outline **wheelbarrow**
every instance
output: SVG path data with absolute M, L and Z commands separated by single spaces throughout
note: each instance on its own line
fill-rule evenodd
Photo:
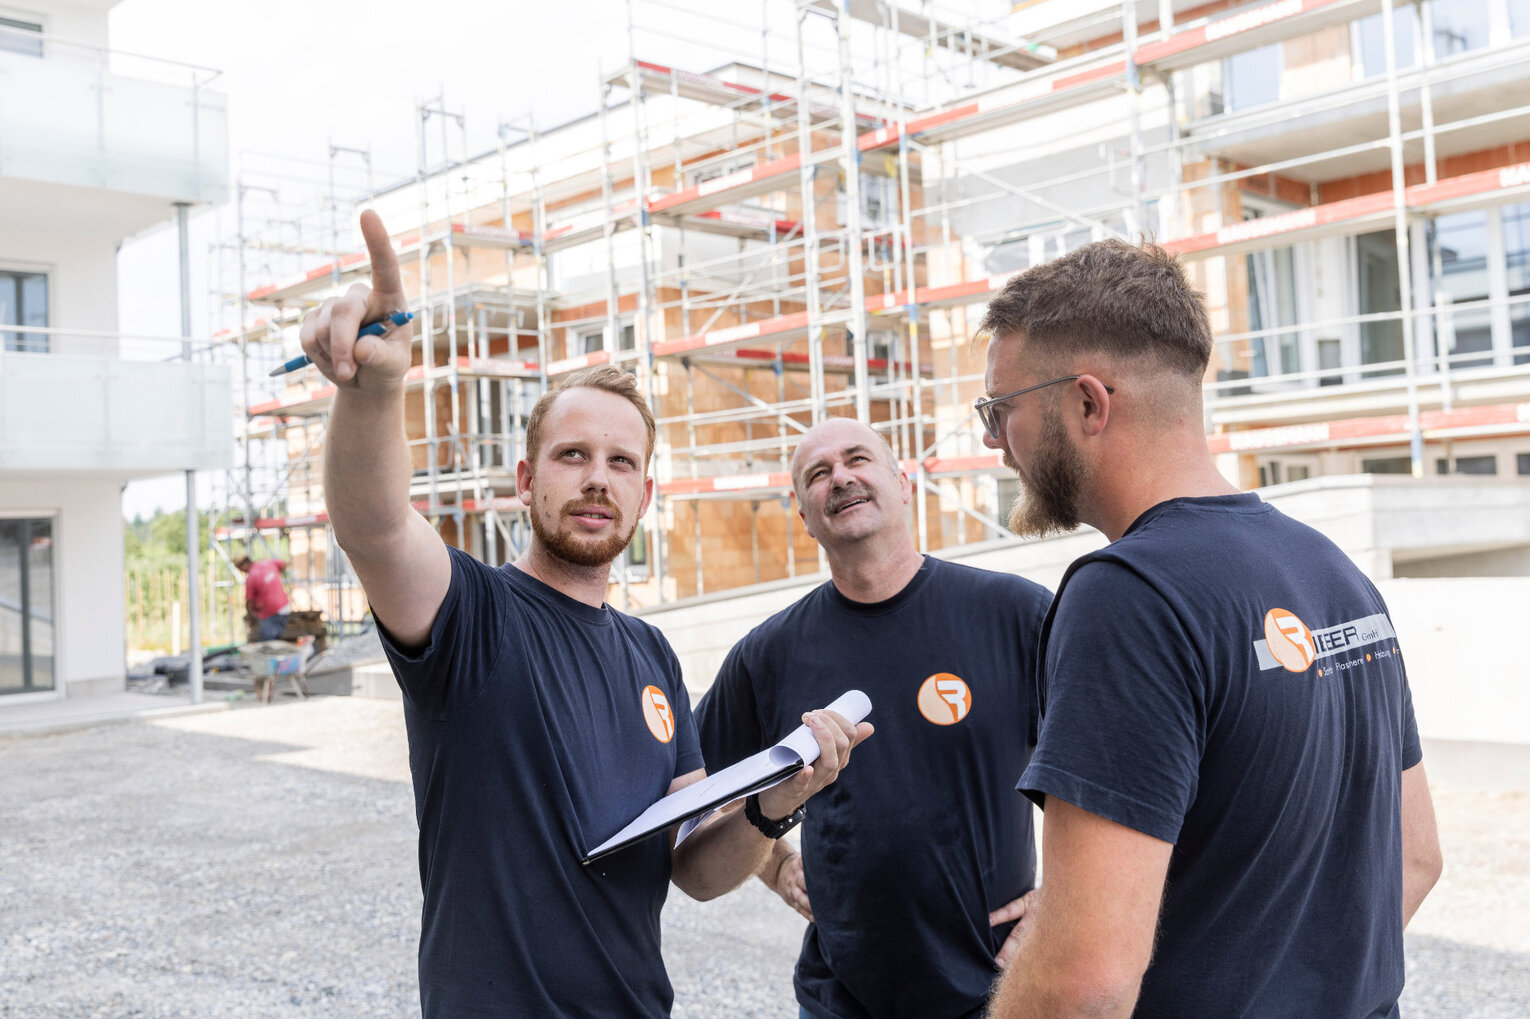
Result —
M 279 641 L 269 641 L 243 645 L 239 650 L 239 658 L 253 677 L 257 697 L 264 703 L 273 700 L 275 685 L 279 678 L 285 677 L 290 681 L 294 694 L 303 698 L 308 697 L 305 668 L 313 638 L 306 635 L 294 643 Z

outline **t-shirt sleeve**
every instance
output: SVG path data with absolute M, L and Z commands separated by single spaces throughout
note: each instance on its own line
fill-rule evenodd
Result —
M 1037 803 L 1052 795 L 1107 819 L 1168 842 L 1174 842 L 1197 791 L 1199 764 L 1205 743 L 1204 676 L 1181 624 L 1164 597 L 1131 570 L 1107 560 L 1084 564 L 1064 585 L 1049 635 L 1043 666 L 1045 705 L 1037 748 L 1018 786 Z
M 452 569 L 450 583 L 424 648 L 414 652 L 400 647 L 379 620 L 377 632 L 404 697 L 417 712 L 426 717 L 443 722 L 474 699 L 493 672 L 501 652 L 518 631 L 518 621 L 512 612 L 496 612 L 496 586 L 504 583 L 495 570 L 458 549 L 448 546 Z
M 751 633 L 730 650 L 711 687 L 697 705 L 697 719 L 702 753 L 709 770 L 715 772 L 757 752 L 765 747 L 763 728 L 751 676 L 749 648 L 753 637 Z
M 1042 681 L 1042 664 L 1039 653 L 1045 621 L 1050 605 L 1050 592 L 1041 589 L 1030 611 L 1024 615 L 1020 638 L 1021 644 L 1019 660 L 1024 671 L 1021 681 L 1025 684 L 1027 712 L 1026 725 L 1027 745 L 1034 747 L 1037 741 L 1041 711 L 1040 685 Z
M 1400 761 L 1402 770 L 1406 770 L 1415 766 L 1422 761 L 1422 750 L 1411 695 L 1411 689 L 1404 670 L 1401 687 L 1402 714 L 1401 751 Z

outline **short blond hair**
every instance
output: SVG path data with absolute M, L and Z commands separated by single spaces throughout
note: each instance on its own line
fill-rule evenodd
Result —
M 613 365 L 598 365 L 579 370 L 565 377 L 555 389 L 551 389 L 539 398 L 528 417 L 526 425 L 526 460 L 535 465 L 541 442 L 541 430 L 544 418 L 559 395 L 569 390 L 579 388 L 593 388 L 620 396 L 637 408 L 645 425 L 647 436 L 644 463 L 645 473 L 652 456 L 656 443 L 656 422 L 638 386 L 636 376 Z

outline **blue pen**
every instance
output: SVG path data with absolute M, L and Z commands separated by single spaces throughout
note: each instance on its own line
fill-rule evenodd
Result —
M 381 336 L 386 332 L 389 325 L 396 327 L 401 326 L 413 319 L 412 312 L 397 311 L 378 321 L 364 327 L 358 331 L 357 336 Z M 269 372 L 268 377 L 275 377 L 299 370 L 313 363 L 308 355 L 304 354 L 291 359 Z

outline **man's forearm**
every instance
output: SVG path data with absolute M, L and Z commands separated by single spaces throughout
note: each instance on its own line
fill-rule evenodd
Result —
M 785 838 L 773 840 L 770 854 L 757 874 L 761 881 L 773 890 L 778 890 L 777 883 L 781 868 L 796 852 L 791 843 Z
M 736 888 L 767 864 L 777 842 L 765 838 L 745 817 L 741 801 L 720 810 L 696 831 L 676 850 L 672 871 L 672 881 L 691 897 L 703 901 L 718 897 Z
M 402 389 L 385 394 L 342 389 L 334 399 L 325 440 L 324 461 L 325 504 L 338 542 L 352 558 L 366 558 L 397 540 L 414 512 L 408 498 L 411 467 L 404 427 L 404 402 Z

